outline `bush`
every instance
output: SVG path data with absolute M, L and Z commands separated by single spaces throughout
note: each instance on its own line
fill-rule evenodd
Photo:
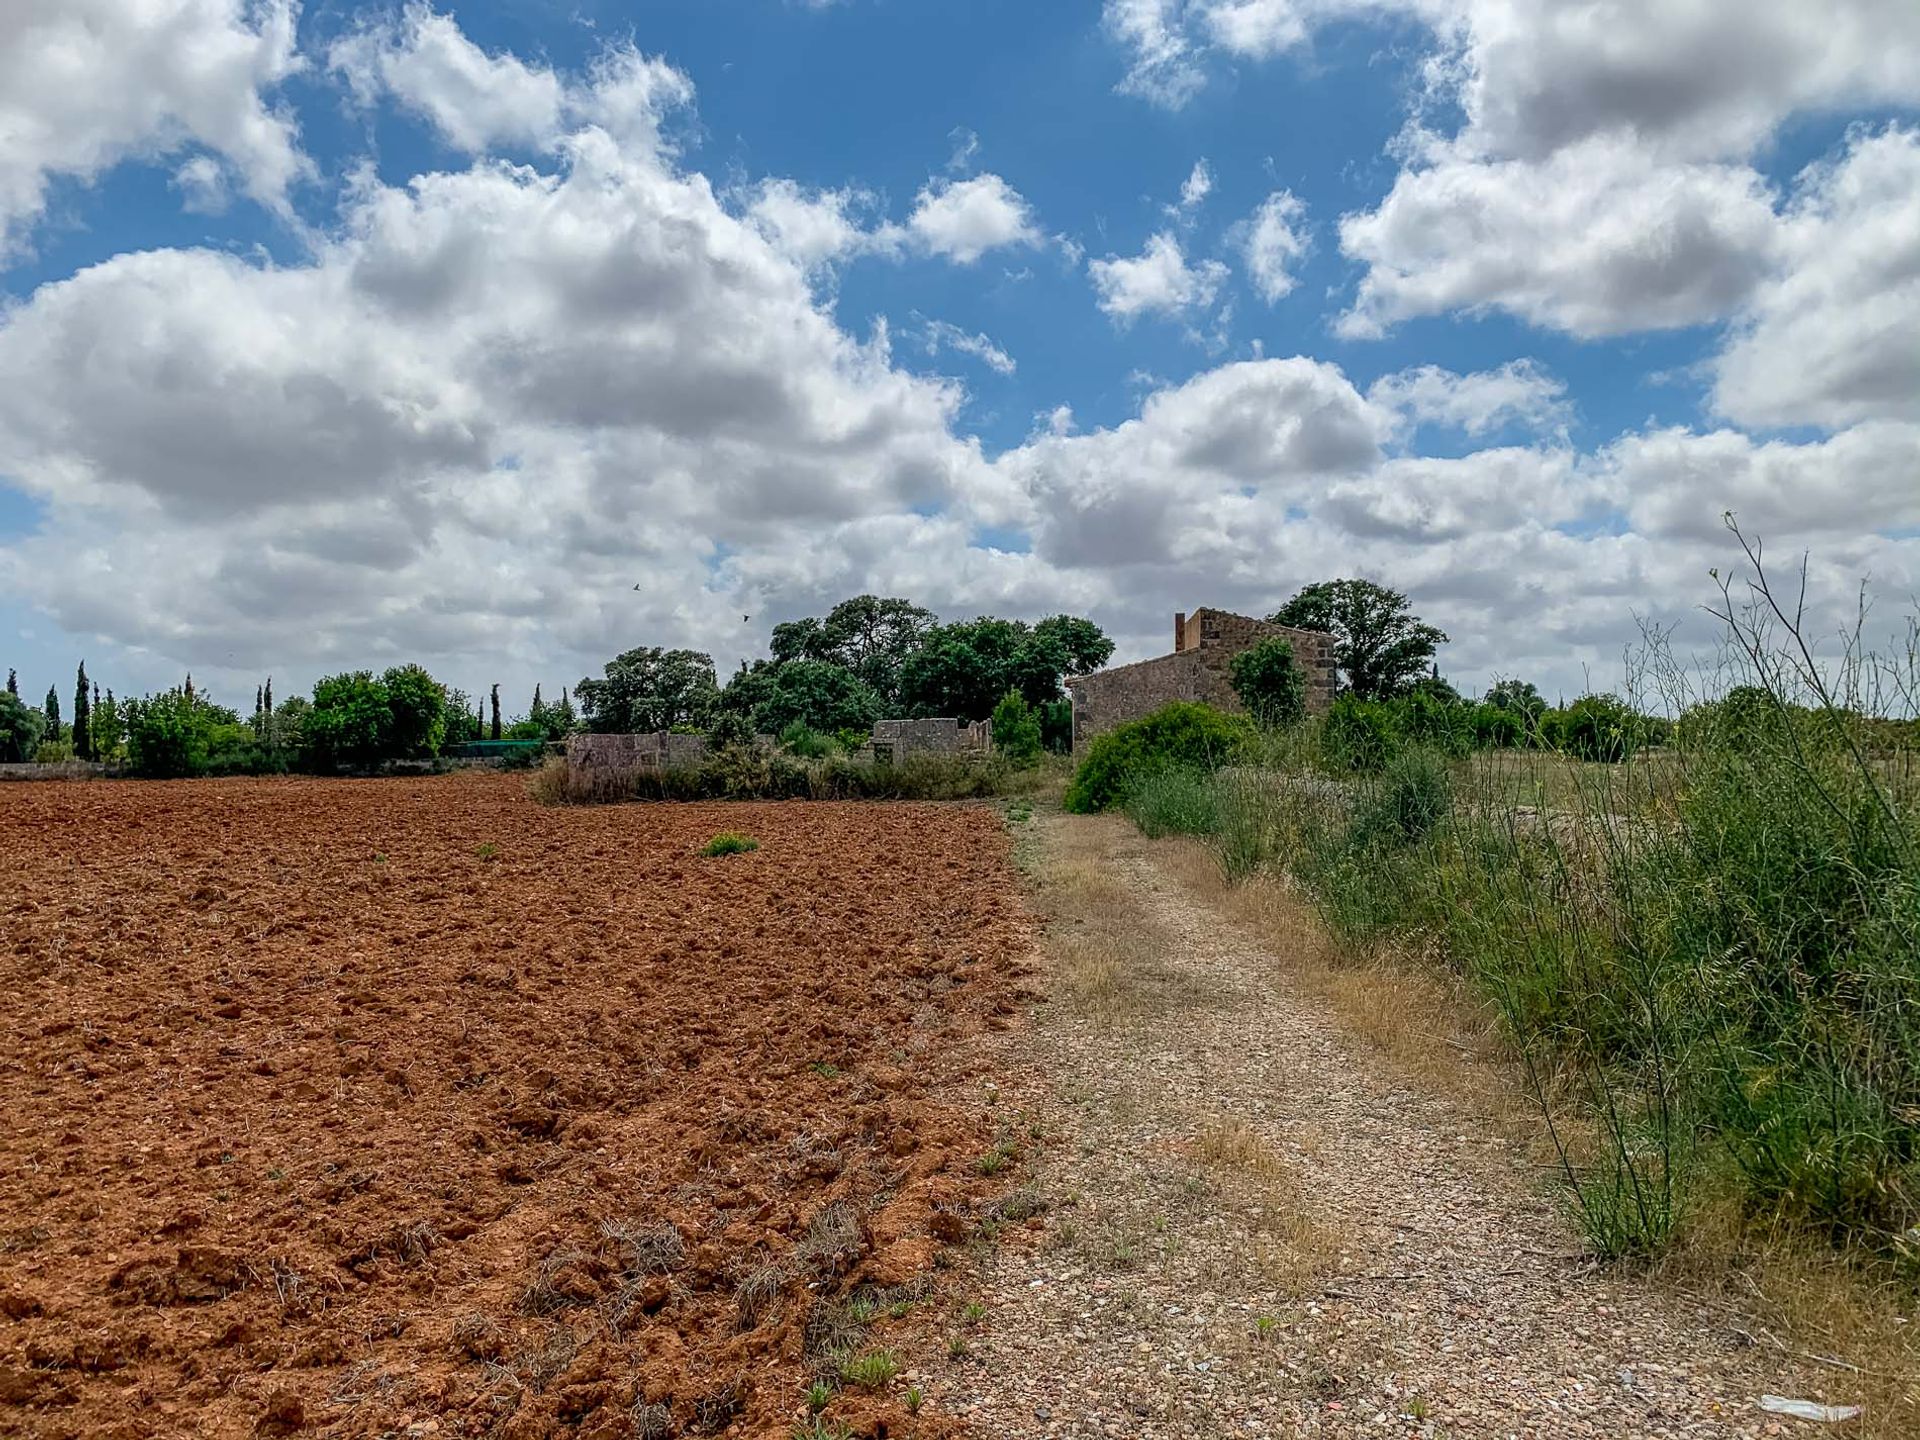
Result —
M 1209 836 L 1218 832 L 1222 822 L 1221 794 L 1214 774 L 1186 770 L 1170 770 L 1148 777 L 1136 785 L 1122 805 L 1127 815 L 1151 839 L 1175 834 Z
M 1306 680 L 1289 641 L 1277 636 L 1271 636 L 1232 657 L 1230 673 L 1234 691 L 1257 724 L 1270 729 L 1295 725 L 1305 716 Z
M 760 848 L 757 840 L 735 832 L 723 832 L 709 841 L 700 852 L 703 857 L 714 858 L 754 852 Z
M 833 754 L 840 748 L 834 737 L 816 731 L 803 722 L 796 721 L 782 729 L 778 737 L 780 747 L 790 754 L 802 759 L 821 759 Z
M 1498 749 L 1519 747 L 1525 742 L 1527 722 L 1525 712 L 1491 703 L 1483 702 L 1471 708 L 1470 719 L 1474 745 L 1478 749 Z
M 1094 740 L 1065 793 L 1064 803 L 1069 812 L 1092 813 L 1123 802 L 1133 789 L 1155 775 L 1175 770 L 1211 773 L 1232 760 L 1250 739 L 1254 729 L 1243 717 L 1229 716 L 1198 702 L 1176 701 L 1137 721 L 1124 723 Z
M 994 748 L 1016 764 L 1031 764 L 1038 760 L 1042 749 L 1042 729 L 1039 717 L 1025 699 L 1016 691 L 1009 691 L 996 706 L 990 719 Z
M 1337 698 L 1331 707 L 1321 731 L 1322 759 L 1331 770 L 1354 772 L 1376 772 L 1382 770 L 1399 746 L 1398 730 L 1391 709 L 1383 702 L 1365 700 L 1348 693 Z
M 1473 716 L 1468 706 L 1443 698 L 1429 690 L 1418 690 L 1389 703 L 1389 712 L 1399 737 L 1405 743 L 1426 747 L 1452 757 L 1465 756 L 1474 748 Z
M 74 758 L 72 744 L 67 741 L 43 741 L 36 747 L 33 758 L 35 763 L 48 765 L 68 763 Z
M 1445 819 L 1451 808 L 1451 782 L 1444 758 L 1431 750 L 1409 749 L 1394 755 L 1377 781 L 1369 783 L 1356 798 L 1350 837 L 1354 848 L 1365 851 L 1400 847 L 1420 843 Z
M 1589 762 L 1616 763 L 1624 760 L 1644 743 L 1645 729 L 1642 717 L 1618 697 L 1610 694 L 1595 694 L 1582 697 L 1558 716 L 1552 728 L 1559 749 Z

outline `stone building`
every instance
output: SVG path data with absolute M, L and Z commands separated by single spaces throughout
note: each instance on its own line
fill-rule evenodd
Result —
M 1230 667 L 1233 657 L 1271 635 L 1288 639 L 1307 678 L 1307 707 L 1310 713 L 1323 713 L 1331 703 L 1335 687 L 1334 639 L 1330 636 L 1203 607 L 1188 615 L 1174 615 L 1174 653 L 1065 681 L 1074 703 L 1074 742 L 1076 750 L 1113 726 L 1145 715 L 1174 700 L 1202 701 L 1232 713 L 1244 710 L 1231 684 Z

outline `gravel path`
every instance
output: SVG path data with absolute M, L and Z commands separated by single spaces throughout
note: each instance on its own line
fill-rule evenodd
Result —
M 1058 1205 L 1044 1229 L 993 1249 L 984 1260 L 987 1316 L 967 1342 L 972 1360 L 938 1367 L 933 1396 L 981 1436 L 1738 1436 L 1833 1432 L 1763 1414 L 1754 1402 L 1765 1391 L 1800 1396 L 1818 1379 L 1784 1372 L 1775 1354 L 1742 1348 L 1725 1318 L 1632 1278 L 1596 1271 L 1524 1157 L 1447 1101 L 1414 1091 L 1346 1039 L 1323 1007 L 1286 993 L 1278 959 L 1162 872 L 1132 832 L 1062 817 L 1037 817 L 1029 844 L 1042 877 L 1069 847 L 1075 864 L 1121 882 L 1146 945 L 1129 962 L 1152 1000 L 1133 1015 L 1099 1020 L 1064 1002 L 1042 1005 L 1034 1025 L 1007 1038 L 1005 1104 L 1062 1138 L 1040 1152 L 1034 1184 Z

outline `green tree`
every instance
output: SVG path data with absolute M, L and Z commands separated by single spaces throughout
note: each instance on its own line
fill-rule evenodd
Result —
M 492 741 L 497 742 L 503 738 L 503 731 L 499 692 L 499 686 L 496 682 L 491 688 L 491 718 L 490 737 Z
M 448 747 L 470 743 L 481 738 L 483 729 L 475 700 L 463 690 L 453 689 L 448 692 L 444 710 L 446 728 L 443 744 Z
M 1274 622 L 1294 628 L 1329 633 L 1335 638 L 1334 658 L 1347 690 L 1364 699 L 1385 699 L 1407 692 L 1429 667 L 1438 646 L 1447 642 L 1447 635 L 1413 615 L 1406 595 L 1363 579 L 1337 579 L 1306 586 L 1269 618 Z
M 991 718 L 992 739 L 995 748 L 1018 764 L 1030 764 L 1039 758 L 1042 748 L 1042 732 L 1040 717 L 1019 692 L 1010 690 L 994 708 Z
M 704 731 L 719 708 L 719 691 L 711 656 L 685 649 L 664 650 L 656 647 L 630 650 L 608 662 L 602 679 L 583 679 L 574 690 L 586 728 L 595 733 L 643 733 L 689 727 Z
M 7 682 L 7 692 L 17 698 L 18 696 L 17 672 L 10 667 Z
M 815 660 L 798 660 L 768 668 L 763 697 L 750 710 L 756 731 L 779 735 L 796 723 L 827 735 L 846 730 L 869 731 L 880 716 L 881 702 L 873 690 L 852 671 L 833 663 Z
M 131 700 L 125 706 L 129 760 L 136 774 L 154 778 L 180 778 L 204 773 L 207 767 L 213 730 L 220 720 L 216 710 L 185 687 Z
M 822 619 L 808 618 L 775 626 L 770 649 L 776 665 L 807 659 L 837 665 L 857 676 L 886 706 L 898 701 L 901 669 L 937 623 L 933 612 L 902 598 L 863 595 L 840 602 Z
M 10 688 L 0 699 L 0 763 L 22 763 L 31 760 L 43 736 L 45 728 L 44 717 L 20 700 L 16 689 Z
M 105 761 L 117 760 L 126 742 L 126 730 L 122 709 L 110 688 L 105 693 L 104 699 L 97 699 L 90 710 L 90 751 L 95 759 Z
M 427 758 L 438 754 L 445 740 L 447 700 L 446 689 L 420 665 L 392 667 L 380 678 L 387 695 L 390 713 L 386 758 Z
M 1305 715 L 1307 685 L 1305 675 L 1296 661 L 1291 642 L 1282 637 L 1270 636 L 1232 658 L 1229 675 L 1235 692 L 1257 724 L 1272 730 L 1297 724 Z
M 73 730 L 73 748 L 76 759 L 89 760 L 94 758 L 91 743 L 91 711 L 89 682 L 83 660 L 79 665 L 74 707 Z
M 1533 683 L 1509 678 L 1497 681 L 1485 694 L 1483 702 L 1499 709 L 1518 713 L 1529 726 L 1549 707 Z
M 1111 658 L 1115 648 L 1113 641 L 1092 621 L 1081 617 L 1061 614 L 1040 621 L 1032 628 L 1036 639 L 1058 641 L 1063 654 L 1068 675 L 1091 674 L 1103 669 Z
M 1062 624 L 1072 617 L 1057 617 L 1036 627 L 991 616 L 935 627 L 902 667 L 900 701 L 909 714 L 920 717 L 951 716 L 970 721 L 986 719 L 1008 690 L 1017 690 L 1031 706 L 1044 706 L 1062 697 L 1062 678 L 1099 653 L 1104 640 Z
M 58 742 L 62 737 L 61 710 L 56 687 L 50 685 L 42 710 L 45 723 L 44 740 Z
M 370 768 L 393 752 L 394 717 L 388 688 L 370 672 L 359 671 L 322 678 L 314 687 L 312 706 L 303 724 L 303 747 L 309 764 L 322 770 L 343 766 Z

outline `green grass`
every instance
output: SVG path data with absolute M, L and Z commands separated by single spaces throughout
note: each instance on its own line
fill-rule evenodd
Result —
M 899 1374 L 901 1367 L 895 1354 L 889 1350 L 876 1350 L 842 1360 L 839 1372 L 843 1383 L 865 1389 L 876 1390 L 884 1388 Z
M 701 849 L 700 854 L 705 857 L 714 858 L 755 852 L 760 848 L 758 840 L 735 832 L 723 832 L 712 839 Z

